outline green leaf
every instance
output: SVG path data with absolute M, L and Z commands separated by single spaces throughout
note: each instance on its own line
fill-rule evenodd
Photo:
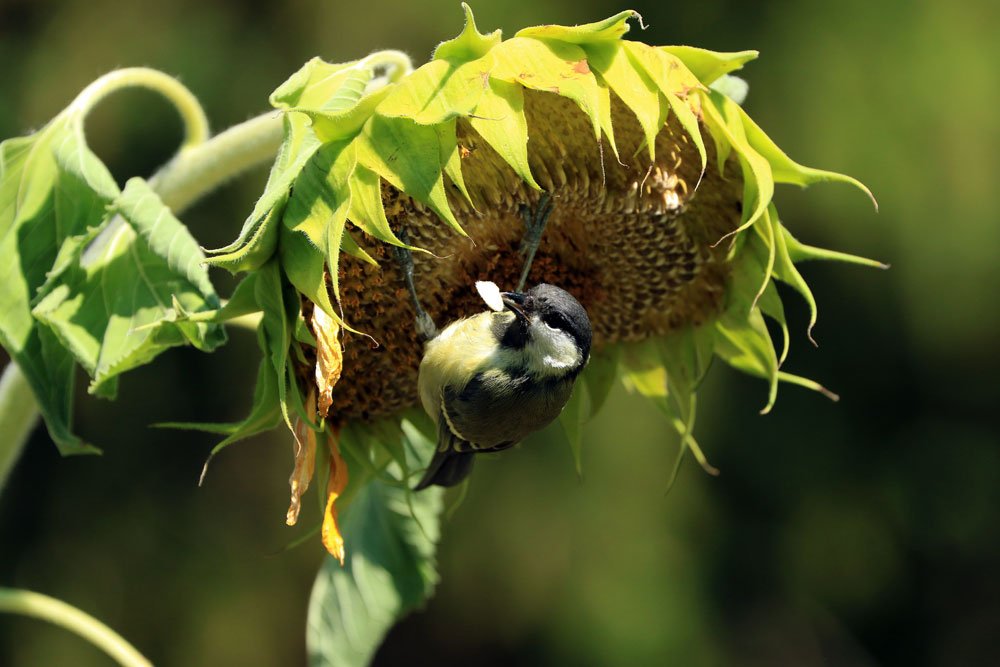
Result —
M 775 351 L 759 308 L 752 308 L 748 318 L 734 310 L 728 310 L 715 321 L 716 341 L 715 351 L 725 362 L 740 371 L 768 380 L 769 384 L 768 400 L 760 414 L 767 414 L 773 406 L 777 396 L 778 362 Z
M 619 40 L 630 28 L 628 19 L 637 19 L 642 23 L 642 18 L 639 13 L 633 10 L 625 10 L 605 20 L 588 24 L 573 26 L 548 25 L 525 28 L 518 32 L 514 37 L 529 37 L 539 39 L 551 39 L 578 44 L 586 44 L 598 42 Z
M 715 343 L 712 328 L 707 326 L 699 327 L 690 325 L 669 333 L 661 339 L 659 349 L 667 374 L 669 387 L 672 394 L 680 400 L 695 393 L 706 373 L 714 357 L 713 351 Z
M 71 432 L 74 361 L 71 354 L 65 350 L 50 330 L 37 326 L 30 310 L 41 289 L 47 294 L 109 218 L 106 208 L 119 192 L 105 166 L 86 148 L 79 117 L 64 113 L 33 135 L 8 140 L 0 144 L 0 286 L 0 342 L 19 366 L 32 388 L 51 436 L 63 454 L 90 453 L 98 451 Z
M 524 86 L 531 89 L 557 94 L 572 99 L 591 120 L 595 138 L 600 140 L 602 128 L 606 129 L 610 139 L 610 118 L 603 118 L 600 101 L 601 88 L 590 69 L 585 51 L 576 45 L 559 42 L 548 42 L 522 37 L 516 37 L 503 42 L 491 51 L 497 61 L 490 77 L 503 81 Z
M 523 89 L 521 85 L 491 78 L 488 89 L 484 91 L 475 110 L 475 114 L 469 120 L 474 130 L 487 142 L 524 182 L 536 190 L 541 191 L 530 170 L 527 147 L 528 137 L 527 122 L 524 113 Z
M 210 252 L 216 256 L 207 261 L 232 271 L 249 271 L 261 267 L 274 252 L 279 236 L 278 221 L 294 183 L 323 142 L 330 141 L 328 134 L 357 132 L 382 96 L 368 96 L 367 106 L 360 105 L 365 87 L 372 77 L 371 71 L 354 63 L 331 65 L 317 58 L 310 61 L 271 95 L 271 102 L 275 107 L 284 109 L 284 138 L 264 191 L 234 242 Z M 315 126 L 320 116 L 322 132 Z
M 172 319 L 176 303 L 187 313 L 218 309 L 219 302 L 203 265 L 204 256 L 185 226 L 176 218 L 142 179 L 133 178 L 112 207 L 128 223 L 109 228 L 106 236 L 100 237 L 63 276 L 59 284 L 37 304 L 33 312 L 38 319 L 49 327 L 93 378 L 90 392 L 108 396 L 113 392 L 113 381 L 118 375 L 150 361 L 169 347 L 190 343 L 204 351 L 213 350 L 225 341 L 225 331 L 215 324 Z
M 710 91 L 704 98 L 703 108 L 707 122 L 714 131 L 720 133 L 735 150 L 743 170 L 744 190 L 743 222 L 733 231 L 722 237 L 725 238 L 737 234 L 751 226 L 761 219 L 772 200 L 774 192 L 774 180 L 770 163 L 751 146 L 747 139 L 742 121 L 743 110 L 732 100 L 718 92 Z
M 457 141 L 457 119 L 452 119 L 436 126 L 441 152 L 441 161 L 444 166 L 444 173 L 475 210 L 475 205 L 467 189 L 462 171 L 462 160 Z
M 783 237 L 791 261 L 798 262 L 814 260 L 837 261 L 885 270 L 890 268 L 888 264 L 872 259 L 804 244 L 790 234 L 787 229 L 781 227 Z
M 623 45 L 634 67 L 644 72 L 659 89 L 699 152 L 703 173 L 707 165 L 707 153 L 697 117 L 685 99 L 690 91 L 703 89 L 703 85 L 688 71 L 680 61 L 668 53 L 650 46 L 638 42 L 624 41 Z
M 658 344 L 654 339 L 624 346 L 622 356 L 623 371 L 622 378 L 626 388 L 648 398 L 657 399 L 657 403 L 664 402 L 668 395 L 667 376 L 665 367 L 658 349 Z
M 383 242 L 398 246 L 404 246 L 391 229 L 385 214 L 382 197 L 381 180 L 377 174 L 363 166 L 357 166 L 350 181 L 350 211 L 347 216 L 349 220 L 369 235 Z
M 807 335 L 810 341 L 816 344 L 812 335 L 812 331 L 818 319 L 818 306 L 811 289 L 793 262 L 788 250 L 788 241 L 791 237 L 790 233 L 778 222 L 776 210 L 772 207 L 772 218 L 778 227 L 778 232 L 775 236 L 776 255 L 774 272 L 776 277 L 796 290 L 807 303 L 810 314 L 807 330 Z
M 474 61 L 465 63 L 458 63 L 447 60 L 434 60 L 422 66 L 393 86 L 392 91 L 377 108 L 377 113 L 387 117 L 405 117 L 424 125 L 434 125 L 459 116 L 466 116 L 475 108 L 483 92 L 488 86 L 493 59 L 489 53 Z
M 250 225 L 237 239 L 235 249 L 227 252 L 223 249 L 209 251 L 217 254 L 206 259 L 206 265 L 223 268 L 232 273 L 253 271 L 261 266 L 271 258 L 277 248 L 281 218 L 286 200 L 285 198 L 277 198 L 264 216 Z
M 487 35 L 479 33 L 475 21 L 472 11 L 469 5 L 463 2 L 462 7 L 465 14 L 465 24 L 463 30 L 458 37 L 441 43 L 435 50 L 433 56 L 434 60 L 449 60 L 457 62 L 468 62 L 479 58 L 483 56 L 501 41 L 501 31 L 497 30 Z
M 386 86 L 372 92 L 360 99 L 355 106 L 342 110 L 322 110 L 304 107 L 298 107 L 292 110 L 305 116 L 311 120 L 311 128 L 317 138 L 324 143 L 336 143 L 355 138 L 380 104 L 393 90 L 393 86 Z
M 207 251 L 213 255 L 221 255 L 220 266 L 251 270 L 261 267 L 270 257 L 268 250 L 273 253 L 273 231 L 269 227 L 276 225 L 279 218 L 280 210 L 273 216 L 272 211 L 279 209 L 287 199 L 294 181 L 320 145 L 314 135 L 305 128 L 307 120 L 287 113 L 283 118 L 284 138 L 263 193 L 256 203 L 254 209 L 246 220 L 236 240 L 224 247 Z
M 600 74 L 605 83 L 635 115 L 643 130 L 646 145 L 651 161 L 655 160 L 655 146 L 656 138 L 666 122 L 667 114 L 666 98 L 660 94 L 657 86 L 641 68 L 636 68 L 632 63 L 624 47 L 618 42 L 584 45 L 591 67 Z
M 274 91 L 269 98 L 270 103 L 277 109 L 288 110 L 300 106 L 319 108 L 328 106 L 341 109 L 353 106 L 361 96 L 371 78 L 371 71 L 358 61 L 343 63 L 328 63 L 315 56 Z
M 439 533 L 439 516 L 442 505 L 442 490 L 436 487 L 415 494 L 379 479 L 373 479 L 359 490 L 347 510 L 341 526 L 347 553 L 343 566 L 328 556 L 317 577 L 310 600 L 307 624 L 307 643 L 310 664 L 315 666 L 360 667 L 368 664 L 388 631 L 398 620 L 423 603 L 431 594 L 438 580 L 434 555 Z M 427 455 L 434 447 L 428 441 L 422 449 Z M 407 429 L 408 438 L 416 434 L 415 429 Z
M 335 298 L 339 300 L 339 250 L 351 201 L 350 178 L 356 167 L 356 153 L 353 145 L 348 143 L 325 144 L 298 176 L 283 219 L 280 247 L 282 267 L 293 285 L 339 323 L 339 316 L 331 303 L 326 283 L 326 266 L 330 267 L 329 273 L 334 289 Z
M 274 373 L 281 413 L 289 430 L 293 429 L 289 408 L 288 385 L 295 382 L 294 375 L 290 377 L 288 373 L 289 349 L 292 343 L 294 327 L 300 309 L 297 296 L 283 281 L 280 267 L 277 261 L 273 260 L 256 272 L 255 296 L 263 314 L 259 331 L 261 346 L 265 353 L 265 358 L 270 360 L 272 373 Z
M 759 51 L 751 50 L 736 52 L 715 52 L 699 48 L 687 46 L 662 46 L 660 49 L 676 57 L 703 83 L 707 85 L 712 83 L 727 73 L 741 69 L 744 64 L 758 57 Z
M 443 220 L 462 235 L 466 235 L 453 213 L 448 203 L 444 185 L 440 138 L 434 127 L 422 125 L 406 118 L 387 118 L 375 114 L 365 127 L 356 144 L 358 162 L 378 174 L 390 184 L 428 206 Z
M 734 104 L 735 109 L 727 106 L 726 112 L 738 117 L 748 144 L 768 162 L 775 182 L 793 184 L 805 187 L 814 183 L 829 181 L 847 183 L 859 189 L 869 197 L 877 212 L 878 203 L 870 189 L 855 178 L 834 172 L 804 166 L 794 161 L 776 145 L 748 114 L 739 106 Z

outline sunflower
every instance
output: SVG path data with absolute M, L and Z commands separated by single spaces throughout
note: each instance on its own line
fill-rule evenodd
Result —
M 773 202 L 774 184 L 842 181 L 871 192 L 848 176 L 801 166 L 782 152 L 738 104 L 740 81 L 729 75 L 757 56 L 757 52 L 717 53 L 689 47 L 657 47 L 623 39 L 638 14 L 628 10 L 599 23 L 570 27 L 551 25 L 520 30 L 511 40 L 479 32 L 469 6 L 461 35 L 438 46 L 430 63 L 375 88 L 376 66 L 370 59 L 338 65 L 313 59 L 273 93 L 271 102 L 284 113 L 285 140 L 264 194 L 235 242 L 209 257 L 212 264 L 252 273 L 257 305 L 264 311 L 261 344 L 274 363 L 262 366 L 262 379 L 297 439 L 289 523 L 311 475 L 316 436 L 325 439 L 330 469 L 323 534 L 330 553 L 344 560 L 333 500 L 344 493 L 345 468 L 361 468 L 358 486 L 395 465 L 394 479 L 404 484 L 420 456 L 408 457 L 399 445 L 402 423 L 422 421 L 415 413 L 417 373 L 422 351 L 400 271 L 388 249 L 394 245 L 414 249 L 417 293 L 436 322 L 448 322 L 483 308 L 471 285 L 483 278 L 511 288 L 519 277 L 524 213 L 549 196 L 554 208 L 528 280 L 558 284 L 575 295 L 590 313 L 595 332 L 595 355 L 562 418 L 578 460 L 580 428 L 599 408 L 618 373 L 629 388 L 655 401 L 682 437 L 679 459 L 689 449 L 707 471 L 713 471 L 693 436 L 697 387 L 713 357 L 769 382 L 764 413 L 772 407 L 780 380 L 830 394 L 817 383 L 783 371 L 789 336 L 775 282 L 783 281 L 806 298 L 815 324 L 816 303 L 795 262 L 815 258 L 878 263 L 803 245 L 782 225 Z M 784 336 L 778 351 L 772 341 L 764 317 L 776 321 Z

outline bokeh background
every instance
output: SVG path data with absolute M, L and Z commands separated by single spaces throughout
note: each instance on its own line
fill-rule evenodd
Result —
M 653 409 L 619 391 L 585 437 L 584 481 L 577 480 L 568 448 L 551 432 L 504 458 L 480 466 L 465 503 L 447 524 L 440 552 L 441 586 L 428 607 L 393 630 L 376 664 L 577 665 L 1000 665 L 1000 388 L 999 207 L 1000 87 L 1000 5 L 990 0 L 921 1 L 632 2 L 651 27 L 637 36 L 651 43 L 685 43 L 720 50 L 760 49 L 762 57 L 743 72 L 752 85 L 746 108 L 783 148 L 802 162 L 853 174 L 871 186 L 882 204 L 876 215 L 863 195 L 838 185 L 779 189 L 777 201 L 785 223 L 802 239 L 891 262 L 888 273 L 841 265 L 810 265 L 804 270 L 820 301 L 819 350 L 805 340 L 806 308 L 786 292 L 795 337 L 788 370 L 818 379 L 844 396 L 840 404 L 785 386 L 772 415 L 757 415 L 766 397 L 763 383 L 715 366 L 700 401 L 699 438 L 721 476 L 709 478 L 688 460 L 672 493 L 663 492 L 677 441 Z M 306 601 L 323 552 L 318 540 L 281 552 L 319 517 L 306 515 L 297 530 L 283 526 L 292 446 L 281 431 L 236 446 L 217 459 L 202 489 L 195 484 L 212 437 L 149 429 L 156 420 L 238 420 L 248 407 L 258 355 L 252 336 L 235 332 L 229 345 L 211 357 L 180 349 L 124 379 L 118 403 L 79 395 L 77 429 L 106 449 L 103 457 L 62 459 L 40 428 L 0 499 L 0 583 L 47 592 L 97 615 L 161 665 L 303 665 Z M 117 66 L 149 65 L 177 75 L 202 99 L 214 126 L 220 129 L 264 110 L 269 92 L 312 55 L 349 61 L 378 48 L 401 48 L 423 63 L 437 42 L 457 34 L 463 21 L 457 0 L 334 2 L 0 0 L 0 138 L 38 128 L 95 77 Z M 176 147 L 181 128 L 172 111 L 152 94 L 129 91 L 102 105 L 88 122 L 90 140 L 118 177 L 151 173 Z M 109 665 L 109 659 L 74 637 L 39 622 L 0 616 L 0 665 Z M 481 29 L 595 21 L 625 8 L 602 0 L 474 2 Z M 184 217 L 204 246 L 215 247 L 232 239 L 264 182 L 263 168 L 218 192 Z

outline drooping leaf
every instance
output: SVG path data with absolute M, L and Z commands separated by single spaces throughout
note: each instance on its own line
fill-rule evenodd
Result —
M 376 173 L 363 166 L 357 166 L 349 183 L 351 196 L 348 217 L 350 221 L 369 235 L 385 243 L 400 246 L 405 245 L 396 236 L 390 227 L 385 212 L 382 197 L 381 179 Z
M 339 336 L 341 328 L 337 322 L 331 318 L 321 308 L 314 308 L 312 314 L 312 329 L 314 333 L 316 342 L 316 357 L 315 378 L 318 395 L 317 402 L 317 410 L 320 418 L 326 418 L 332 402 L 333 390 L 340 378 L 343 366 L 343 351 Z
M 278 398 L 282 416 L 289 429 L 293 429 L 291 414 L 294 410 L 289 410 L 289 383 L 294 384 L 294 376 L 289 376 L 288 370 L 289 358 L 289 348 L 292 341 L 294 324 L 297 319 L 299 310 L 298 298 L 294 291 L 289 289 L 283 280 L 279 263 L 274 259 L 256 272 L 255 296 L 263 314 L 259 331 L 261 336 L 261 345 L 275 375 Z
M 328 553 L 343 566 L 345 557 L 345 541 L 338 523 L 338 510 L 336 502 L 344 492 L 349 482 L 348 469 L 346 463 L 341 455 L 336 438 L 333 433 L 328 430 L 323 433 L 327 445 L 329 470 L 327 477 L 323 518 L 321 529 L 321 540 Z
M 617 376 L 621 349 L 617 344 L 592 353 L 590 360 L 581 375 L 581 379 L 586 383 L 589 400 L 589 419 L 595 417 L 602 408 Z
M 316 123 L 315 117 L 294 112 L 306 109 L 311 114 L 338 120 L 356 108 L 372 75 L 371 70 L 355 63 L 333 64 L 315 58 L 310 61 L 272 94 L 271 101 L 275 107 L 284 110 L 284 138 L 264 190 L 234 243 L 210 252 L 214 255 L 208 262 L 234 271 L 248 271 L 259 267 L 269 259 L 275 248 L 283 204 L 288 198 L 294 183 L 319 148 L 323 137 L 309 126 Z M 337 132 L 350 131 L 350 123 L 344 123 Z M 362 124 L 371 111 L 372 105 L 362 117 Z
M 396 621 L 420 605 L 431 593 L 438 579 L 434 559 L 435 545 L 438 539 L 442 492 L 436 487 L 410 495 L 407 490 L 375 478 L 358 487 L 354 483 L 354 461 L 347 456 L 346 439 L 341 441 L 342 452 L 352 472 L 351 486 L 358 489 L 340 524 L 346 551 L 343 566 L 333 557 L 326 559 L 314 585 L 309 607 L 307 637 L 310 664 L 317 666 L 360 667 L 368 664 L 387 632 Z M 419 449 L 425 464 L 433 449 L 433 443 L 422 436 L 417 444 L 412 439 L 419 437 L 415 428 L 408 429 L 404 428 L 409 447 Z
M 354 171 L 356 163 L 354 145 L 348 143 L 324 144 L 302 171 L 295 182 L 295 189 L 287 206 L 283 220 L 280 247 L 282 267 L 292 284 L 331 317 L 338 318 L 331 302 L 326 284 L 327 267 L 338 267 L 340 245 L 351 204 L 350 176 Z M 339 301 L 339 286 L 338 271 L 330 271 L 335 296 Z
M 488 89 L 483 92 L 473 116 L 469 119 L 473 128 L 511 167 L 522 180 L 536 190 L 542 190 L 531 173 L 528 158 L 528 132 L 524 109 L 523 89 L 521 85 L 491 78 Z
M 704 89 L 703 85 L 677 58 L 666 52 L 639 42 L 623 41 L 622 48 L 627 52 L 633 66 L 643 71 L 658 88 L 699 152 L 703 173 L 707 165 L 707 153 L 697 117 L 687 101 L 690 92 Z
M 301 507 L 301 498 L 308 489 L 313 477 L 316 463 L 317 431 L 311 423 L 301 416 L 296 416 L 292 427 L 293 441 L 293 453 L 294 463 L 293 470 L 289 477 L 290 495 L 290 503 L 286 515 L 286 524 L 293 527 L 297 522 Z M 310 416 L 315 415 L 316 411 L 316 393 L 314 389 L 309 390 L 305 403 L 305 409 Z
M 392 185 L 428 206 L 444 221 L 461 234 L 466 234 L 452 212 L 447 199 L 444 183 L 440 139 L 435 128 L 419 124 L 405 118 L 387 118 L 376 114 L 366 125 L 356 144 L 358 162 L 376 173 Z
M 795 184 L 804 187 L 814 183 L 829 181 L 847 183 L 859 189 L 868 196 L 877 210 L 878 204 L 871 190 L 855 178 L 834 172 L 804 166 L 794 161 L 776 145 L 737 103 L 734 108 L 728 105 L 726 111 L 738 117 L 748 144 L 768 162 L 775 182 Z
M 644 133 L 646 146 L 651 161 L 655 159 L 655 148 L 656 138 L 666 122 L 668 108 L 665 97 L 659 93 L 659 89 L 644 71 L 633 66 L 625 49 L 620 43 L 611 42 L 585 45 L 590 64 L 610 88 L 635 115 Z
M 728 364 L 745 373 L 766 379 L 769 384 L 767 403 L 761 412 L 765 414 L 771 410 L 777 395 L 778 369 L 778 359 L 762 316 L 757 307 L 750 310 L 748 319 L 736 314 L 736 310 L 728 310 L 715 322 L 716 340 L 716 353 Z
M 585 51 L 577 45 L 560 42 L 549 42 L 523 37 L 515 37 L 500 44 L 491 52 L 495 58 L 495 65 L 491 73 L 492 78 L 544 92 L 554 93 L 573 100 L 591 120 L 595 138 L 600 139 L 603 128 L 613 144 L 610 116 L 603 115 L 600 102 L 601 88 L 590 69 Z
M 107 236 L 99 238 L 74 266 L 64 273 L 59 285 L 41 300 L 33 311 L 36 317 L 52 330 L 93 378 L 91 392 L 109 396 L 112 381 L 122 373 L 150 361 L 166 348 L 189 343 L 208 352 L 225 342 L 225 330 L 214 324 L 172 319 L 176 303 L 186 312 L 218 309 L 219 302 L 202 263 L 205 257 L 185 226 L 171 214 L 159 198 L 142 179 L 131 179 L 112 208 L 127 222 L 110 229 Z
M 51 331 L 38 327 L 30 311 L 39 289 L 49 291 L 58 277 L 70 266 L 109 218 L 105 209 L 118 194 L 118 189 L 105 167 L 86 147 L 79 117 L 63 113 L 33 135 L 8 140 L 0 144 L 0 285 L 0 342 L 19 366 L 31 386 L 51 436 L 64 455 L 98 451 L 71 432 L 72 408 L 73 358 Z
M 456 117 L 468 115 L 476 106 L 483 91 L 487 88 L 493 63 L 493 57 L 489 53 L 471 62 L 457 62 L 449 60 L 434 60 L 424 65 L 398 83 L 377 109 L 378 114 L 389 117 L 405 117 L 424 125 L 434 125 Z
M 743 220 L 739 226 L 723 238 L 737 234 L 753 225 L 763 216 L 773 197 L 774 191 L 774 180 L 770 163 L 748 143 L 741 117 L 742 110 L 734 101 L 715 91 L 706 94 L 707 100 L 703 107 L 707 122 L 714 132 L 719 132 L 735 150 L 743 171 L 744 192 L 743 201 Z

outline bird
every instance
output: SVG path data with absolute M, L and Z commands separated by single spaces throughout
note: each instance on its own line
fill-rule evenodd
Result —
M 524 292 L 501 292 L 503 311 L 490 310 L 452 322 L 427 342 L 419 369 L 418 384 L 420 401 L 425 411 L 438 424 L 437 448 L 415 491 L 434 486 L 451 487 L 461 482 L 470 474 L 476 453 L 504 451 L 552 422 L 561 412 L 571 395 L 575 381 L 589 360 L 593 333 L 587 311 L 570 293 L 554 285 L 542 283 Z

